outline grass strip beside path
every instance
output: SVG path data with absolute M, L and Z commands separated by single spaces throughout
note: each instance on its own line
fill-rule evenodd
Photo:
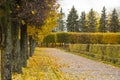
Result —
M 85 54 L 86 52 L 79 53 L 73 52 L 71 52 L 63 48 L 59 48 L 61 47 L 57 48 L 58 49 L 59 49 L 65 52 L 76 55 L 84 57 L 88 59 L 89 59 L 100 62 L 104 63 L 113 67 L 120 68 L 120 65 L 115 64 L 110 62 L 104 61 L 100 59 L 98 59 L 94 57 L 89 56 Z

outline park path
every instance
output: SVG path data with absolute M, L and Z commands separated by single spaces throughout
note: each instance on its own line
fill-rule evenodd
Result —
M 58 49 L 52 48 L 45 48 L 43 49 L 44 51 L 42 52 L 48 53 L 48 56 L 51 57 L 55 57 L 57 60 L 56 59 L 57 63 L 58 64 L 63 65 L 65 66 L 61 66 L 60 69 L 62 71 L 69 74 L 74 75 L 72 76 L 78 79 L 76 80 L 82 80 L 80 79 L 85 80 L 120 80 L 120 69 L 106 64 L 104 64 L 100 62 L 95 61 L 88 59 L 75 55 L 62 51 Z

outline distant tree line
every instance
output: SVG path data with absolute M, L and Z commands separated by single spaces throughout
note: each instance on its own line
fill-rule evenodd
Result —
M 80 19 L 79 16 L 77 13 L 77 11 L 74 6 L 73 6 L 70 11 L 67 17 L 67 20 L 65 21 L 62 19 L 64 18 L 63 15 L 65 13 L 63 13 L 61 8 L 60 14 L 63 16 L 59 18 L 58 21 L 57 32 L 61 31 L 74 32 L 120 32 L 120 20 L 118 16 L 117 10 L 114 8 L 111 14 L 107 14 L 106 9 L 104 6 L 99 17 L 99 14 L 97 12 L 92 9 L 88 12 L 90 13 L 81 12 Z

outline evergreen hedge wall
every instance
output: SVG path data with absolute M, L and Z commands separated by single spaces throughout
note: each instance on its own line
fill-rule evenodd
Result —
M 43 39 L 43 43 L 55 43 L 56 41 L 56 34 L 52 33 L 53 34 L 48 35 Z
M 82 53 L 82 52 L 87 55 L 99 59 L 109 62 L 113 62 L 112 63 L 120 65 L 120 44 L 119 46 L 120 40 L 120 33 L 67 33 L 63 32 L 65 33 L 53 33 L 49 35 L 44 38 L 44 43 L 55 43 L 54 47 L 55 46 L 61 46 L 61 42 L 62 44 L 63 47 L 68 46 L 65 48 L 69 49 L 69 51 L 73 52 Z M 68 45 L 63 45 L 64 44 L 70 44 Z
M 53 33 L 45 37 L 43 42 L 48 43 L 73 43 L 88 44 L 119 44 L 120 42 L 120 33 L 66 33 L 68 32 L 64 33 L 66 32 L 63 32 L 59 33 Z
M 120 65 L 120 45 L 108 44 L 89 44 L 89 46 L 88 48 L 88 44 L 69 44 L 69 51 L 72 52 L 82 53 L 88 56 L 89 56 L 105 61 L 110 62 L 115 64 Z

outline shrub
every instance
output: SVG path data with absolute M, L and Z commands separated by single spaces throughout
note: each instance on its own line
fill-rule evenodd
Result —
M 56 42 L 59 43 L 68 43 L 69 41 L 68 35 L 69 37 L 68 33 L 63 32 L 61 33 L 56 33 Z
M 80 33 L 66 32 L 60 32 L 58 33 L 50 34 L 44 38 L 44 42 L 51 43 L 51 42 L 54 43 L 52 42 L 61 43 L 67 43 L 82 44 L 119 44 L 120 42 L 120 33 Z
M 87 45 L 85 44 L 69 44 L 69 50 L 72 52 L 81 52 L 86 51 L 86 49 Z
M 81 52 L 88 56 L 89 56 L 99 59 L 106 61 L 111 62 L 115 64 L 120 64 L 119 60 L 120 62 L 120 45 L 116 45 L 104 44 L 90 44 L 89 52 L 87 52 L 87 44 L 71 44 L 69 46 L 69 50 L 72 52 L 82 53 Z
M 102 42 L 104 44 L 115 44 L 119 43 L 119 36 L 118 38 L 119 34 L 115 33 L 107 33 L 103 35 Z
M 45 43 L 55 43 L 56 41 L 56 34 L 52 34 L 54 33 L 51 34 L 46 36 L 43 41 Z

